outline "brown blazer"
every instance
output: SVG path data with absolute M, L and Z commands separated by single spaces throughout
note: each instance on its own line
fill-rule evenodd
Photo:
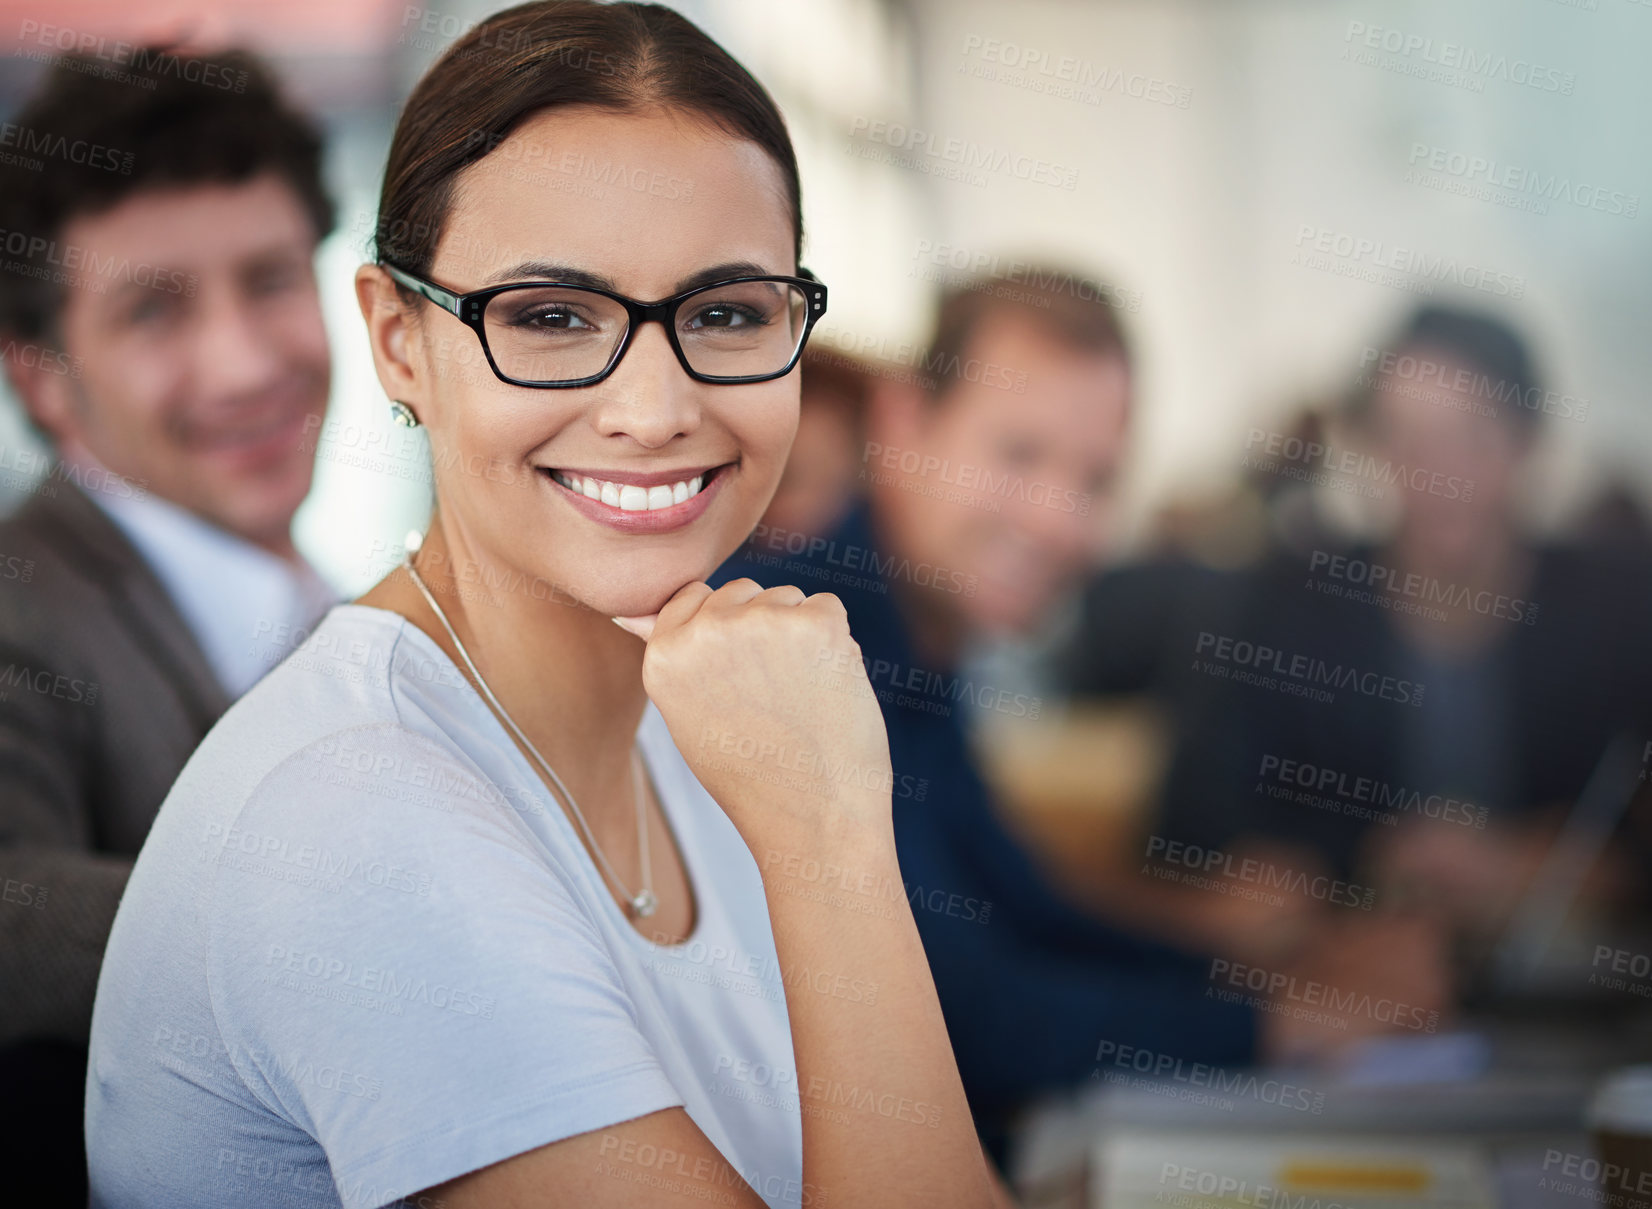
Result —
M 78 486 L 59 481 L 46 483 L 0 527 L 0 989 L 0 1044 L 31 1036 L 87 1041 L 98 972 L 117 905 L 135 857 L 168 790 L 194 749 L 230 702 L 166 590 L 122 532 Z

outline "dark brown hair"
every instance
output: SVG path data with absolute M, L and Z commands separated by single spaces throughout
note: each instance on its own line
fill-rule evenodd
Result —
M 454 179 L 461 170 L 487 154 L 530 114 L 556 107 L 587 106 L 623 112 L 641 112 L 654 107 L 689 112 L 763 148 L 781 170 L 794 225 L 794 251 L 801 251 L 802 231 L 799 175 L 795 155 L 780 111 L 763 87 L 715 41 L 677 12 L 656 4 L 596 3 L 591 0 L 540 0 L 497 13 L 469 31 L 422 77 L 405 104 L 391 144 L 380 202 L 375 248 L 377 256 L 415 274 L 427 274 L 451 207 Z
M 159 47 L 136 47 L 118 70 L 94 56 L 64 55 L 55 61 L 37 92 L 10 121 L 7 162 L 0 169 L 0 233 L 29 247 L 49 248 L 72 219 L 105 211 L 138 193 L 154 189 L 244 182 L 267 171 L 276 173 L 291 186 L 313 223 L 318 240 L 332 228 L 335 213 L 321 177 L 322 138 L 311 121 L 285 104 L 272 72 L 256 57 L 244 51 L 182 57 Z M 50 273 L 0 272 L 0 329 L 33 340 L 46 335 L 54 327 L 63 294 Z
M 1436 379 L 1445 377 L 1447 360 L 1465 363 L 1472 371 L 1462 388 L 1470 391 L 1483 408 L 1476 413 L 1506 420 L 1517 433 L 1528 436 L 1538 425 L 1547 402 L 1554 402 L 1539 377 L 1531 350 L 1518 330 L 1498 316 L 1446 305 L 1429 304 L 1414 311 L 1375 354 L 1392 355 L 1403 367 L 1401 388 L 1444 389 Z M 1346 400 L 1346 409 L 1358 421 L 1369 421 L 1382 380 L 1379 362 L 1360 377 Z
M 971 343 L 982 328 L 998 318 L 1017 317 L 1063 345 L 1081 351 L 1116 354 L 1127 366 L 1131 361 L 1129 344 L 1109 286 L 1069 270 L 1034 264 L 1010 280 L 983 275 L 950 285 L 942 294 L 933 335 L 924 360 L 931 398 L 938 398 L 965 375 L 966 358 L 971 355 Z

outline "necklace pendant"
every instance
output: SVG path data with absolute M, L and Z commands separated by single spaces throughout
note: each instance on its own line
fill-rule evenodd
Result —
M 636 915 L 643 917 L 651 916 L 656 910 L 658 905 L 657 899 L 653 892 L 645 889 L 632 898 L 631 903 L 632 908 Z

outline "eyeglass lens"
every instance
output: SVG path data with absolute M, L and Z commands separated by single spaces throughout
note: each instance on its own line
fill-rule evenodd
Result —
M 501 374 L 521 382 L 548 383 L 580 380 L 603 372 L 625 338 L 629 320 L 625 305 L 602 294 L 575 287 L 532 286 L 505 291 L 490 298 L 483 316 L 487 345 Z M 695 372 L 713 377 L 736 378 L 778 373 L 792 361 L 805 335 L 808 306 L 804 290 L 792 283 L 760 280 L 708 287 L 681 300 L 676 309 L 672 327 L 686 360 Z

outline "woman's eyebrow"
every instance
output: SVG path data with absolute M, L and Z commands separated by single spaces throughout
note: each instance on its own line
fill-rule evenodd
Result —
M 563 264 L 545 261 L 524 261 L 490 275 L 484 282 L 484 287 L 526 280 L 545 280 L 615 291 L 615 283 L 609 277 Z
M 483 287 L 520 281 L 536 280 L 557 282 L 619 292 L 613 279 L 605 275 L 559 263 L 535 260 L 521 262 L 492 274 L 483 283 Z M 736 277 L 772 275 L 767 268 L 751 261 L 730 261 L 708 267 L 678 281 L 676 291 L 681 292 L 718 281 Z
M 746 276 L 765 276 L 774 275 L 766 268 L 751 261 L 734 261 L 711 266 L 677 282 L 677 290 L 681 292 L 721 280 Z

